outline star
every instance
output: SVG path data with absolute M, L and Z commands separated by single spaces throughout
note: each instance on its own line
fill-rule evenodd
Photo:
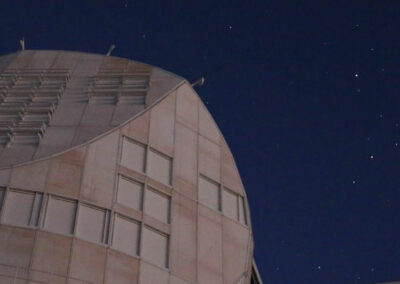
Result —
M 360 93 L 362 91 L 359 89 L 357 89 L 357 92 Z
M 232 25 L 229 25 L 228 27 L 231 31 L 233 27 L 232 26 Z
M 354 180 L 351 182 L 354 184 L 356 184 L 356 181 Z
M 398 142 L 396 142 L 393 144 L 397 147 L 398 146 Z
M 370 51 L 374 51 L 375 49 L 374 48 L 370 48 Z
M 145 39 L 146 38 L 146 34 L 142 34 L 142 38 Z
M 321 266 L 317 266 L 317 269 L 320 270 L 321 268 Z
M 374 156 L 372 155 L 371 154 L 370 159 L 374 159 Z
M 360 76 L 358 75 L 360 74 L 356 73 L 355 72 L 354 77 L 358 78 Z
M 372 273 L 373 272 L 376 270 L 373 268 L 370 269 Z
M 379 117 L 382 118 L 383 118 L 383 114 L 380 114 Z

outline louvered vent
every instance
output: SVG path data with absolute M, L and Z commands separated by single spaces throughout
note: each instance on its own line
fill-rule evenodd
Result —
M 0 144 L 9 146 L 13 144 L 37 144 L 43 136 L 51 117 L 57 106 L 69 79 L 69 74 L 68 70 L 62 69 L 26 69 L 22 70 L 14 69 L 6 69 L 0 76 Z
M 112 66 L 106 66 L 109 68 L 102 68 L 94 79 L 89 95 L 89 103 L 100 104 L 138 104 L 145 105 L 145 98 L 149 87 L 150 75 L 150 68 L 143 67 L 137 69 L 137 65 L 133 71 L 126 68 L 120 68 Z

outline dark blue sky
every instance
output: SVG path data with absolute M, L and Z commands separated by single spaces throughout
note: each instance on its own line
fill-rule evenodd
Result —
M 204 75 L 207 83 L 198 90 L 222 130 L 236 158 L 250 200 L 256 245 L 255 256 L 265 283 L 281 284 L 304 283 L 373 283 L 400 279 L 400 69 L 400 1 L 352 1 L 346 0 L 324 1 L 267 0 L 261 1 L 97 1 L 38 1 L 0 1 L 0 55 L 19 50 L 18 40 L 24 35 L 27 49 L 56 49 L 85 51 L 104 54 L 112 42 L 117 45 L 113 55 L 150 63 L 181 75 L 192 81 Z

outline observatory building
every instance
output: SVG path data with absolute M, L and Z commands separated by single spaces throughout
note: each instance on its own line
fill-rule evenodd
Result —
M 164 284 L 216 283 L 237 284 L 261 283 L 253 258 L 254 243 L 247 197 L 231 152 L 214 120 L 189 82 L 182 77 L 149 65 L 121 58 L 77 52 L 25 50 L 0 57 L 0 283 L 151 283 Z

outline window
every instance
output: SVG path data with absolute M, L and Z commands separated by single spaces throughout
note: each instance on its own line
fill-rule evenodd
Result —
M 152 189 L 148 189 L 146 190 L 145 201 L 145 212 L 149 215 L 165 223 L 169 223 L 169 216 L 170 198 L 167 196 Z
M 143 145 L 133 141 L 127 138 L 123 138 L 122 152 L 121 159 L 121 164 L 126 167 L 139 172 L 145 172 L 145 159 L 146 147 Z
M 149 176 L 160 182 L 164 184 L 170 185 L 171 184 L 172 162 L 171 158 L 168 157 L 160 153 L 150 149 L 149 154 L 149 165 L 148 172 Z
M 106 241 L 106 234 L 108 226 L 108 219 L 106 215 L 108 215 L 106 210 L 84 204 L 80 204 L 79 207 L 76 232 L 77 236 L 81 237 L 86 240 L 95 242 L 99 243 L 103 242 L 104 244 Z
M 148 227 L 144 227 L 142 237 L 142 257 L 154 264 L 163 267 L 168 267 L 168 236 L 163 234 Z
M 224 188 L 222 192 L 222 207 L 224 215 L 230 218 L 237 220 L 238 218 L 238 199 L 237 195 L 229 191 Z
M 200 176 L 199 181 L 199 196 L 198 198 L 200 202 L 216 210 L 219 210 L 219 185 L 216 183 L 204 177 Z
M 140 227 L 138 222 L 132 220 L 122 216 L 116 214 L 114 221 L 114 226 L 112 246 L 116 249 L 131 255 L 138 255 L 139 230 Z
M 224 188 L 222 192 L 222 210 L 224 215 L 241 223 L 244 225 L 248 225 L 247 224 L 245 205 L 244 198 L 241 196 L 225 188 Z
M 117 198 L 117 202 L 140 211 L 142 208 L 141 204 L 142 202 L 143 184 L 126 178 L 122 176 L 119 176 L 118 183 Z
M 12 190 L 9 190 L 7 194 L 3 215 L 3 219 L 5 223 L 22 226 L 37 226 L 39 217 L 43 194 L 32 192 Z
M 242 196 L 239 196 L 239 222 L 245 225 L 247 225 L 246 209 L 244 199 Z
M 51 231 L 59 233 L 68 234 L 73 234 L 74 226 L 76 211 L 76 201 L 50 196 L 48 202 L 46 215 L 45 222 L 45 228 Z

